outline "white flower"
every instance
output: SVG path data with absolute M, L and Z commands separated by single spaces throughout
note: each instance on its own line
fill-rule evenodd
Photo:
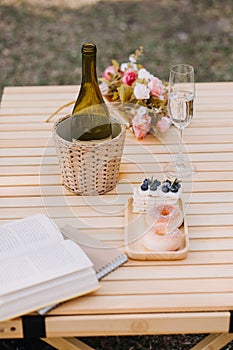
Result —
M 124 72 L 129 69 L 133 69 L 136 73 L 138 70 L 137 64 L 130 62 L 132 63 L 123 63 L 120 65 L 120 69 L 123 73 Z
M 132 63 L 136 63 L 136 60 L 134 56 L 132 55 L 129 56 L 129 61 Z
M 131 66 L 134 71 L 138 71 L 138 69 L 137 64 L 133 63 L 131 63 Z
M 146 79 L 144 80 L 149 81 L 151 77 L 151 75 L 149 71 L 148 71 L 144 68 L 143 68 L 139 70 L 138 73 L 138 78 L 141 79 Z
M 149 99 L 150 95 L 150 91 L 148 87 L 143 84 L 137 83 L 136 82 L 136 86 L 134 88 L 134 94 L 137 99 Z
M 128 68 L 128 63 L 122 63 L 120 67 L 120 70 L 123 72 L 127 70 Z

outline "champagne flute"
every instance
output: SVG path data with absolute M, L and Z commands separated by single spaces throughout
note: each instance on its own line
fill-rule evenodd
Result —
M 164 168 L 165 175 L 175 178 L 181 179 L 185 177 L 188 177 L 194 174 L 197 168 L 190 162 L 185 161 L 184 158 L 182 149 L 183 139 L 183 134 L 184 128 L 189 125 L 193 117 L 193 103 L 195 95 L 194 69 L 191 65 L 183 64 L 179 64 L 173 66 L 170 70 L 169 80 L 168 103 L 168 109 L 170 117 L 174 125 L 178 128 L 179 132 L 179 137 L 178 156 L 175 162 L 167 163 Z

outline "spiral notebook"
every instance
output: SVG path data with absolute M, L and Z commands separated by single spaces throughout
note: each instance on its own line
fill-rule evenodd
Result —
M 120 266 L 128 260 L 128 256 L 119 249 L 108 245 L 92 237 L 87 234 L 80 233 L 78 229 L 73 227 L 69 225 L 67 225 L 61 229 L 61 231 L 65 239 L 69 239 L 77 243 L 82 249 L 93 263 L 93 267 L 96 273 L 97 279 L 99 280 Z M 38 309 L 38 314 L 43 315 L 53 309 L 59 305 L 52 305 L 39 310 Z
M 127 255 L 118 248 L 112 247 L 108 245 L 103 242 L 98 240 L 87 234 L 80 234 L 79 230 L 69 225 L 67 225 L 61 229 L 61 231 L 64 237 L 74 241 L 80 246 L 92 262 L 96 275 L 99 280 L 112 271 L 124 263 L 128 260 Z

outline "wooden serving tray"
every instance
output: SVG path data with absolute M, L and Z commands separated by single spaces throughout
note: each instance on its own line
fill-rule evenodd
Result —
M 150 251 L 145 248 L 143 244 L 143 237 L 149 228 L 149 227 L 146 221 L 146 213 L 135 213 L 132 211 L 133 207 L 133 198 L 129 198 L 128 206 L 125 209 L 125 245 L 126 251 L 129 257 L 133 259 L 142 260 L 176 260 L 183 259 L 187 256 L 189 248 L 188 232 L 186 219 L 184 215 L 183 224 L 178 228 L 184 233 L 184 237 L 183 242 L 179 250 L 173 251 Z M 179 203 L 183 212 L 183 204 L 180 198 Z

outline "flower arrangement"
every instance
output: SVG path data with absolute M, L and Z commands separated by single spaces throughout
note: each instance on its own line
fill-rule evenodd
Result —
M 139 62 L 140 58 L 143 54 L 143 47 L 141 47 L 132 54 L 130 54 L 128 62 L 119 64 L 116 60 L 112 59 L 112 64 L 106 68 L 101 79 L 102 83 L 100 86 L 103 94 L 107 99 L 113 102 L 119 102 L 123 105 L 132 105 L 133 103 L 134 108 L 129 108 L 127 113 L 130 117 L 133 131 L 136 137 L 139 139 L 143 138 L 149 131 L 153 133 L 157 130 L 161 132 L 164 132 L 168 130 L 171 124 L 171 120 L 168 116 L 167 107 L 167 83 L 162 81 L 144 68 Z

